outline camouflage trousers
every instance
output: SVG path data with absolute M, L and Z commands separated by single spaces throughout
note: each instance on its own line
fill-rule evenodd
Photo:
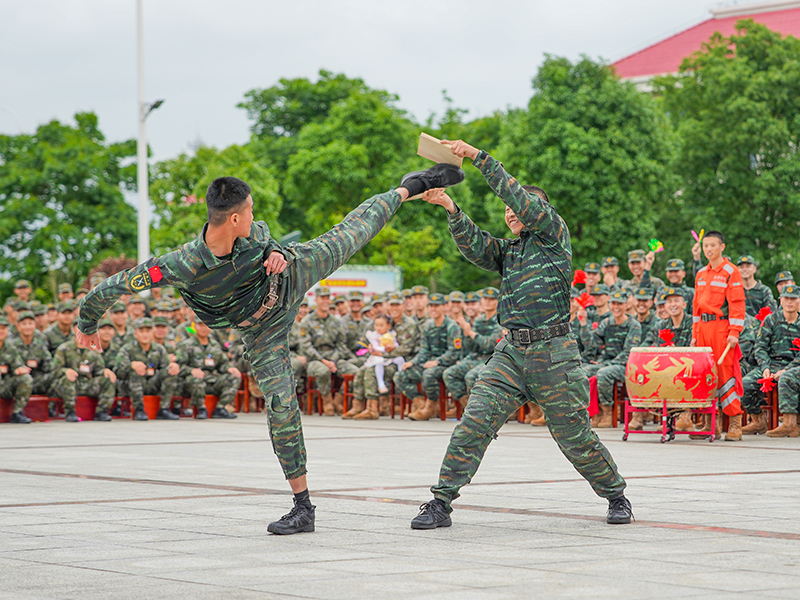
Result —
M 48 373 L 36 372 L 31 375 L 32 379 L 32 386 L 31 395 L 49 395 L 53 378 L 53 373 Z
M 14 375 L 7 375 L 0 377 L 0 398 L 13 398 L 15 402 L 14 407 L 14 413 L 19 412 L 23 410 L 27 404 L 32 392 L 33 380 L 30 374 Z
M 176 395 L 179 384 L 179 376 L 169 376 L 166 369 L 160 369 L 155 376 L 148 377 L 139 375 L 134 372 L 125 380 L 118 380 L 118 388 L 122 393 L 121 395 L 129 396 L 132 404 L 136 410 L 143 410 L 143 395 L 157 395 L 161 397 L 160 408 L 171 408 L 172 396 Z
M 377 400 L 381 394 L 379 389 L 376 372 L 374 366 L 366 366 L 361 368 L 360 372 L 362 372 L 364 393 L 364 399 L 369 400 Z M 384 382 L 388 388 L 398 371 L 398 367 L 395 363 L 384 364 Z
M 114 399 L 115 384 L 104 376 L 88 378 L 80 376 L 72 383 L 65 375 L 56 379 L 53 384 L 50 395 L 62 399 L 65 411 L 74 411 L 76 399 L 78 395 L 98 398 L 97 410 L 108 411 Z
M 175 395 L 185 397 L 189 397 L 192 405 L 198 407 L 205 407 L 206 383 L 204 379 L 199 379 L 190 374 L 183 377 L 179 376 L 175 391 Z
M 440 391 L 439 382 L 442 378 L 443 374 L 447 367 L 439 366 L 424 369 L 418 365 L 413 366 L 398 372 L 394 375 L 393 379 L 396 386 L 406 397 L 413 399 L 419 395 L 417 384 L 421 382 L 422 391 L 430 401 L 438 401 Z
M 483 362 L 476 358 L 466 358 L 459 360 L 456 364 L 449 367 L 443 372 L 443 380 L 448 391 L 452 397 L 457 399 L 462 397 L 468 393 L 468 387 L 466 381 L 466 377 L 467 373 Z
M 596 365 L 590 364 L 583 367 L 588 377 L 597 376 L 598 400 L 600 404 L 608 406 L 613 405 L 613 390 L 615 382 L 625 380 L 625 365 L 618 365 L 614 364 L 610 365 Z
M 475 367 L 466 373 L 465 380 L 467 388 L 467 393 L 470 393 L 479 378 L 483 373 L 487 371 L 488 366 L 482 358 L 481 362 Z
M 797 414 L 800 407 L 800 367 L 794 367 L 785 371 L 778 380 L 778 385 L 779 411 L 784 414 Z
M 503 340 L 498 343 L 485 371 L 475 385 L 461 421 L 454 430 L 441 467 L 438 483 L 430 489 L 435 496 L 448 504 L 459 496 L 459 490 L 471 481 L 480 464 L 486 449 L 508 417 L 527 401 L 533 401 L 541 407 L 551 434 L 562 452 L 598 495 L 607 499 L 621 496 L 626 486 L 610 454 L 591 429 L 587 408 L 589 401 L 589 382 L 582 368 L 575 337 L 570 334 L 518 348 Z
M 307 373 L 309 377 L 314 377 L 316 389 L 324 396 L 332 392 L 332 373 L 325 364 L 320 361 L 310 361 L 307 366 Z M 337 370 L 336 373 L 341 375 L 344 374 L 356 374 L 359 369 L 346 361 L 336 361 Z
M 759 414 L 763 411 L 761 407 L 764 402 L 764 393 L 760 391 L 761 384 L 757 381 L 763 377 L 763 369 L 757 367 L 742 377 L 743 392 L 741 402 L 742 408 L 749 414 Z M 770 372 L 774 373 L 786 367 L 786 364 L 772 363 L 769 367 Z M 780 385 L 781 381 L 786 374 L 786 373 L 778 380 L 779 386 L 779 403 L 780 401 Z

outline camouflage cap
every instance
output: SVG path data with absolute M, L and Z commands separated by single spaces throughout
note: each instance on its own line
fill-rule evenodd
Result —
M 63 284 L 59 284 L 57 289 L 59 294 L 64 293 L 69 293 L 73 292 L 73 289 L 71 284 L 67 283 L 61 283 Z
M 31 283 L 27 280 L 22 279 L 15 282 L 14 289 L 30 288 L 32 287 Z
M 411 289 L 407 288 L 402 290 L 402 295 L 403 293 L 404 297 L 409 298 L 412 294 L 412 293 Z
M 494 287 L 486 287 L 481 292 L 481 298 L 493 298 L 498 299 L 500 295 L 498 289 Z
M 587 273 L 599 273 L 601 272 L 601 268 L 599 263 L 593 262 L 585 263 L 584 270 Z
M 794 281 L 794 277 L 790 271 L 781 271 L 776 274 L 775 280 L 775 284 L 779 283 L 783 281 Z
M 113 325 L 109 318 L 103 317 L 105 318 L 101 318 L 98 322 L 98 329 L 104 327 L 113 327 Z
M 21 300 L 17 300 L 13 305 L 14 310 L 19 311 L 31 310 L 31 306 L 28 302 Z
M 49 309 L 45 306 L 40 304 L 41 305 L 34 306 L 32 310 L 35 316 L 39 316 L 42 315 L 47 314 L 48 310 Z
M 107 278 L 106 274 L 102 272 L 97 272 L 91 276 L 90 281 L 90 285 L 93 287 L 97 285 L 103 281 Z
M 413 286 L 411 289 L 411 294 L 414 295 L 427 295 L 429 294 L 429 290 L 426 286 L 418 285 L 417 286 Z
M 683 260 L 678 258 L 674 258 L 667 261 L 666 267 L 666 271 L 672 271 L 685 270 L 685 265 Z
M 639 287 L 633 292 L 634 297 L 638 300 L 649 300 L 653 299 L 654 295 L 652 289 L 648 287 Z
M 604 284 L 598 284 L 594 286 L 589 290 L 590 295 L 607 295 L 610 293 L 608 287 Z
M 741 255 L 737 260 L 736 264 L 738 265 L 736 266 L 743 264 L 756 264 L 755 258 L 750 255 Z
M 90 291 L 91 290 L 86 287 L 81 287 L 78 291 L 77 293 L 78 295 L 83 294 L 85 295 L 89 293 Z
M 612 256 L 607 256 L 602 259 L 601 264 L 601 268 L 604 267 L 615 266 L 619 266 L 619 263 L 617 258 Z
M 627 302 L 629 295 L 628 291 L 625 289 L 615 291 L 611 296 L 610 294 L 610 302 L 624 303 Z
M 309 302 L 307 297 L 304 297 L 300 303 L 300 306 L 308 306 Z
M 800 287 L 793 285 L 786 285 L 782 290 L 780 294 L 780 298 L 788 297 L 789 298 L 800 298 Z
M 398 292 L 394 292 L 389 294 L 387 300 L 388 304 L 402 304 L 405 302 L 405 298 L 403 294 Z
M 372 309 L 372 305 L 365 305 L 361 310 L 360 312 L 363 314 L 370 311 Z
M 339 294 L 334 297 L 333 301 L 334 305 L 341 304 L 347 302 L 348 299 L 347 299 L 346 295 L 342 294 Z
M 21 312 L 20 312 L 17 318 L 19 323 L 20 322 L 24 320 L 27 319 L 35 320 L 35 316 L 33 312 L 29 310 L 25 310 Z
M 645 251 L 641 249 L 636 249 L 628 252 L 628 262 L 637 262 L 645 260 Z
M 72 301 L 66 300 L 68 301 L 63 301 L 58 303 L 57 307 L 57 311 L 60 313 L 75 310 L 75 305 Z
M 480 292 L 476 292 L 472 291 L 471 292 L 467 292 L 465 295 L 465 299 L 464 301 L 468 303 L 471 302 L 478 302 L 480 299 Z
M 143 298 L 138 294 L 133 294 L 130 299 L 129 301 L 129 305 L 138 304 L 146 304 Z
M 444 295 L 445 299 L 445 303 L 450 302 L 450 299 L 449 294 L 446 294 Z
M 458 291 L 454 291 L 449 294 L 449 300 L 452 302 L 464 302 L 466 298 L 465 294 L 462 292 Z
M 113 313 L 126 312 L 127 308 L 125 304 L 120 301 L 118 301 L 113 304 L 109 310 L 109 312 Z
M 364 296 L 363 292 L 358 291 L 350 291 L 347 296 L 348 301 L 349 300 L 362 300 L 363 302 Z
M 666 295 L 663 293 L 657 295 L 654 301 L 655 305 L 660 306 L 665 304 L 666 302 Z
M 441 305 L 445 304 L 445 296 L 440 293 L 433 293 L 429 295 L 429 305 Z
M 169 319 L 166 317 L 161 316 L 157 316 L 152 318 L 153 326 L 169 326 Z
M 151 328 L 153 327 L 153 319 L 146 317 L 142 317 L 135 320 L 133 324 L 134 329 Z
M 684 294 L 679 290 L 676 289 L 672 287 L 669 287 L 664 290 L 663 294 L 661 294 L 664 298 L 665 299 L 671 296 L 680 296 L 678 297 L 684 298 Z
M 321 286 L 322 287 L 318 287 L 315 291 L 315 296 L 320 297 L 330 297 L 331 295 L 331 291 L 329 287 Z
M 0 314 L 0 326 L 4 326 L 8 327 L 9 326 L 9 322 L 5 314 Z

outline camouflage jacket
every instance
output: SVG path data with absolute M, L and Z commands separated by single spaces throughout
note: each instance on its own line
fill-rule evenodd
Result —
M 163 345 L 151 341 L 149 350 L 145 351 L 137 340 L 132 343 L 125 344 L 120 350 L 116 357 L 114 365 L 114 371 L 120 379 L 128 379 L 134 372 L 131 366 L 132 362 L 136 361 L 144 363 L 147 369 L 146 373 L 146 377 L 154 377 L 160 370 L 165 369 L 169 366 L 169 360 L 167 351 Z
M 230 256 L 222 259 L 215 256 L 205 243 L 206 224 L 198 237 L 184 245 L 180 250 L 147 261 L 133 268 L 109 277 L 93 289 L 80 303 L 79 329 L 86 334 L 93 334 L 102 315 L 121 294 L 139 292 L 156 287 L 173 286 L 204 323 L 213 328 L 224 328 L 246 321 L 259 309 L 268 291 L 270 282 L 276 277 L 276 283 L 283 279 L 280 275 L 267 275 L 262 263 L 272 251 L 284 251 L 271 236 L 267 224 L 259 221 L 252 224 L 249 237 L 236 239 Z
M 407 360 L 414 355 L 418 348 L 420 335 L 420 329 L 416 320 L 410 317 L 404 315 L 401 321 L 395 324 L 394 331 L 396 332 L 398 345 L 392 350 L 384 354 L 385 357 L 390 358 L 402 357 Z M 365 337 L 363 342 L 366 342 Z
M 776 313 L 768 315 L 764 320 L 756 341 L 755 355 L 758 366 L 761 370 L 768 368 L 774 371 L 771 365 L 779 365 L 783 368 L 792 368 L 800 366 L 800 353 L 793 344 L 793 340 L 800 337 L 800 317 L 791 324 L 786 321 L 782 309 Z
M 125 332 L 121 333 L 115 328 L 115 334 L 114 339 L 120 347 L 132 342 L 136 341 L 134 334 L 134 329 L 128 324 L 126 324 Z
M 352 318 L 352 313 L 349 313 L 341 319 L 345 330 L 346 344 L 350 351 L 354 353 L 362 347 L 360 343 L 366 332 L 372 325 L 372 321 L 366 318 L 362 318 L 358 321 Z
M 672 346 L 681 347 L 689 347 L 692 339 L 692 318 L 684 313 L 680 326 L 675 327 L 671 318 L 663 319 L 656 319 L 649 331 L 645 337 L 642 346 L 649 347 L 653 347 L 665 345 L 664 341 L 660 336 L 661 330 L 670 330 L 673 334 Z
M 182 366 L 181 375 L 187 375 L 191 369 L 198 368 L 208 375 L 219 373 L 224 374 L 232 366 L 226 352 L 213 338 L 209 337 L 208 344 L 203 345 L 195 336 L 191 336 L 179 344 L 176 351 L 177 363 Z
M 60 328 L 58 322 L 54 322 L 44 331 L 44 335 L 47 339 L 48 349 L 50 351 L 51 355 L 55 353 L 56 349 L 64 343 L 70 340 L 73 336 L 71 332 L 65 335 Z
M 769 307 L 773 313 L 779 312 L 779 309 L 774 298 L 772 291 L 769 287 L 758 281 L 755 287 L 749 290 L 745 289 L 746 314 L 754 316 L 764 307 Z
M 300 322 L 301 352 L 310 361 L 326 359 L 335 362 L 341 360 L 348 360 L 355 356 L 346 345 L 346 337 L 345 330 L 342 320 L 330 314 L 325 318 L 320 318 L 315 311 L 310 313 Z
M 683 295 L 686 301 L 686 311 L 690 316 L 692 312 L 694 296 L 695 292 L 694 288 L 690 287 L 684 283 L 679 284 L 675 285 L 670 284 L 669 287 L 672 287 Z
M 586 325 L 582 325 L 578 319 L 573 320 L 573 326 L 578 342 L 580 352 L 582 357 L 588 357 L 594 344 L 594 330 L 598 328 L 600 323 L 611 317 L 611 311 L 599 316 L 596 310 L 591 312 L 587 311 Z
M 747 371 L 751 370 L 757 366 L 756 356 L 755 355 L 756 341 L 760 332 L 761 324 L 754 316 L 746 315 L 745 320 L 745 324 L 743 329 L 739 336 L 739 345 L 742 353 L 742 357 L 739 363 L 742 363 L 743 369 Z
M 6 338 L 0 347 L 0 378 L 13 377 L 15 370 L 25 365 L 18 349 L 17 346 L 9 342 Z
M 638 321 L 638 318 L 636 318 L 640 326 L 640 330 L 641 340 L 646 340 L 647 336 L 654 328 L 656 324 L 659 320 L 655 314 L 655 312 L 651 310 L 648 315 L 644 321 Z M 656 329 L 655 334 L 657 338 L 658 332 Z
M 638 283 L 636 281 L 634 277 L 629 281 L 630 287 L 637 288 L 650 288 L 655 291 L 665 287 L 665 283 L 659 277 L 653 277 L 650 270 L 645 269 Z
M 65 369 L 69 368 L 77 371 L 80 377 L 85 378 L 98 377 L 103 376 L 103 372 L 106 367 L 104 360 L 99 352 L 78 347 L 75 340 L 71 339 L 58 347 L 54 355 L 53 366 L 53 371 L 56 377 L 60 377 L 64 375 Z
M 105 364 L 109 366 L 109 368 L 115 368 L 116 363 L 116 359 L 124 345 L 120 343 L 120 339 L 116 336 L 110 340 L 109 347 L 103 350 L 102 355 Z
M 492 354 L 494 349 L 502 335 L 502 327 L 497 320 L 497 314 L 489 320 L 481 313 L 472 324 L 473 330 L 476 334 L 473 339 L 468 336 L 464 336 L 463 349 L 464 358 L 475 359 L 479 359 L 486 358 Z
M 631 348 L 639 346 L 641 339 L 641 328 L 636 318 L 628 317 L 623 324 L 617 325 L 613 316 L 602 321 L 593 333 L 593 342 L 590 351 L 590 360 L 594 360 L 603 365 L 626 365 Z
M 517 216 L 525 228 L 517 239 L 496 238 L 476 226 L 459 208 L 455 214 L 448 214 L 449 231 L 462 255 L 478 267 L 501 274 L 500 297 L 498 308 L 499 322 L 506 329 L 535 328 L 569 322 L 572 251 L 569 230 L 551 203 L 525 191 L 519 183 L 504 170 L 502 164 L 481 150 L 473 163 L 483 174 L 490 187 Z
M 422 368 L 425 362 L 433 360 L 438 361 L 439 365 L 445 367 L 455 364 L 462 356 L 463 332 L 456 322 L 447 315 L 442 324 L 437 327 L 433 319 L 429 319 L 423 327 L 421 334 L 421 346 L 416 356 L 411 359 L 414 364 Z
M 17 338 L 14 342 L 24 364 L 31 369 L 31 376 L 35 376 L 38 374 L 46 374 L 51 372 L 53 367 L 53 362 L 52 355 L 49 350 L 47 340 L 43 334 L 35 330 L 31 344 L 25 344 L 21 338 Z

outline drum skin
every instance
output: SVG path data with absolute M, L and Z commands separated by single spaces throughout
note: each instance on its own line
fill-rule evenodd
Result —
M 661 407 L 666 399 L 668 407 L 689 409 L 709 407 L 716 395 L 718 382 L 716 365 L 711 347 L 636 347 L 631 350 L 626 367 L 626 386 L 631 405 L 638 408 Z

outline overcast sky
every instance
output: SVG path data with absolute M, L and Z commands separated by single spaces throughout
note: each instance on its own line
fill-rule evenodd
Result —
M 547 53 L 575 59 L 582 54 L 613 61 L 710 17 L 709 8 L 737 3 L 696 0 L 458 0 L 143 0 L 146 96 L 148 100 L 165 99 L 165 104 L 147 118 L 148 140 L 158 161 L 188 151 L 198 143 L 220 147 L 249 140 L 246 112 L 235 107 L 247 90 L 272 86 L 281 78 L 315 77 L 320 68 L 364 79 L 368 85 L 399 95 L 399 106 L 421 121 L 432 113 L 443 113 L 442 89 L 446 89 L 456 106 L 469 109 L 468 119 L 528 103 L 531 93 L 531 79 Z M 0 107 L 0 133 L 16 134 L 20 129 L 8 109 L 15 111 L 25 133 L 54 118 L 71 123 L 75 111 L 95 111 L 108 141 L 119 141 L 137 136 L 136 0 L 0 0 Z

